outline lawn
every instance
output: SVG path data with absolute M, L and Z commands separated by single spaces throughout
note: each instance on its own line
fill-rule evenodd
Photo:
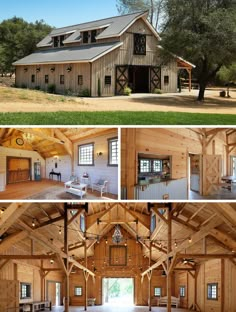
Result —
M 127 112 L 116 111 L 114 112 L 59 112 L 37 113 L 0 113 L 0 124 L 3 125 L 216 125 L 236 125 L 236 119 L 234 115 L 188 113 L 162 112 L 133 112 L 125 111 Z
M 142 95 L 133 95 L 129 97 L 93 98 L 82 98 L 50 94 L 40 91 L 6 87 L 0 87 L 0 124 L 3 125 L 236 125 L 236 90 L 232 90 L 230 99 L 225 99 L 219 98 L 219 90 L 208 90 L 206 94 L 206 100 L 202 103 L 196 102 L 196 90 L 182 92 L 181 94 L 170 94 L 154 95 L 150 94 Z

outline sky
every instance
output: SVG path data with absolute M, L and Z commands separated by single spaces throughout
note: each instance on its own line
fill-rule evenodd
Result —
M 116 0 L 5 0 L 0 0 L 0 23 L 4 20 L 14 17 L 14 16 L 22 18 L 28 22 L 34 22 L 37 20 L 44 20 L 48 24 L 55 27 L 61 27 L 85 22 L 108 17 L 119 15 L 116 6 Z

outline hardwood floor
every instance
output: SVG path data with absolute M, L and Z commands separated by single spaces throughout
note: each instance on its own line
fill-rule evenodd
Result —
M 109 306 L 95 306 L 93 307 L 89 306 L 87 310 L 93 312 L 148 312 L 149 310 L 150 309 L 146 306 L 141 306 L 143 307 L 137 306 L 124 307 L 116 306 L 117 307 Z M 155 312 L 165 312 L 168 310 L 164 307 L 152 307 L 152 311 Z M 71 312 L 84 311 L 84 307 L 70 307 L 69 311 Z M 185 312 L 190 311 L 186 309 L 172 308 L 171 311 L 176 312 Z M 61 307 L 55 307 L 57 308 L 52 308 L 52 311 L 55 312 L 63 312 L 65 308 Z
M 23 199 L 27 199 L 40 193 L 44 191 L 46 192 L 49 187 L 57 186 L 63 190 L 64 188 L 64 183 L 62 182 L 56 181 L 54 180 L 44 179 L 40 181 L 33 181 L 21 182 L 13 184 L 8 184 L 6 187 L 5 191 L 1 192 L 0 193 L 0 200 L 8 200 Z M 92 192 L 91 189 L 88 189 L 88 194 L 92 194 L 94 196 L 98 197 L 99 200 L 100 198 L 100 193 L 96 191 Z M 104 196 L 110 199 L 117 199 L 117 196 L 109 193 L 108 194 L 104 194 Z M 78 196 L 78 200 L 80 199 Z

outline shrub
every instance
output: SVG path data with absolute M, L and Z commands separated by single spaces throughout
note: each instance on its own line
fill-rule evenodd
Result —
M 75 95 L 71 89 L 66 89 L 65 91 L 65 95 L 68 96 L 74 96 Z
M 41 89 L 40 86 L 35 86 L 34 89 L 36 90 L 40 90 Z
M 129 96 L 130 95 L 132 91 L 131 88 L 127 87 L 125 87 L 123 93 L 124 95 Z
M 155 88 L 153 92 L 155 94 L 162 94 L 162 91 L 159 89 Z
M 90 90 L 87 88 L 83 88 L 85 89 L 81 89 L 78 95 L 81 97 L 90 97 Z
M 22 89 L 26 89 L 27 87 L 28 86 L 24 83 L 22 83 L 21 86 Z
M 56 92 L 56 85 L 54 84 L 49 84 L 47 88 L 47 92 L 50 93 L 51 93 L 55 94 Z

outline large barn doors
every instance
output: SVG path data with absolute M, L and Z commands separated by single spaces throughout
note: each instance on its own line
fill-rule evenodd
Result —
M 161 67 L 153 66 L 151 67 L 150 68 L 150 92 L 153 93 L 155 89 L 161 89 Z
M 221 179 L 222 165 L 222 160 L 220 155 L 203 155 L 202 162 L 202 187 L 203 185 L 202 191 L 202 195 L 208 195 L 212 193 L 213 192 L 217 192 Z
M 124 65 L 122 66 L 117 66 L 116 69 L 116 94 L 118 95 L 122 95 L 125 87 L 128 86 L 129 79 L 128 76 L 128 65 Z

